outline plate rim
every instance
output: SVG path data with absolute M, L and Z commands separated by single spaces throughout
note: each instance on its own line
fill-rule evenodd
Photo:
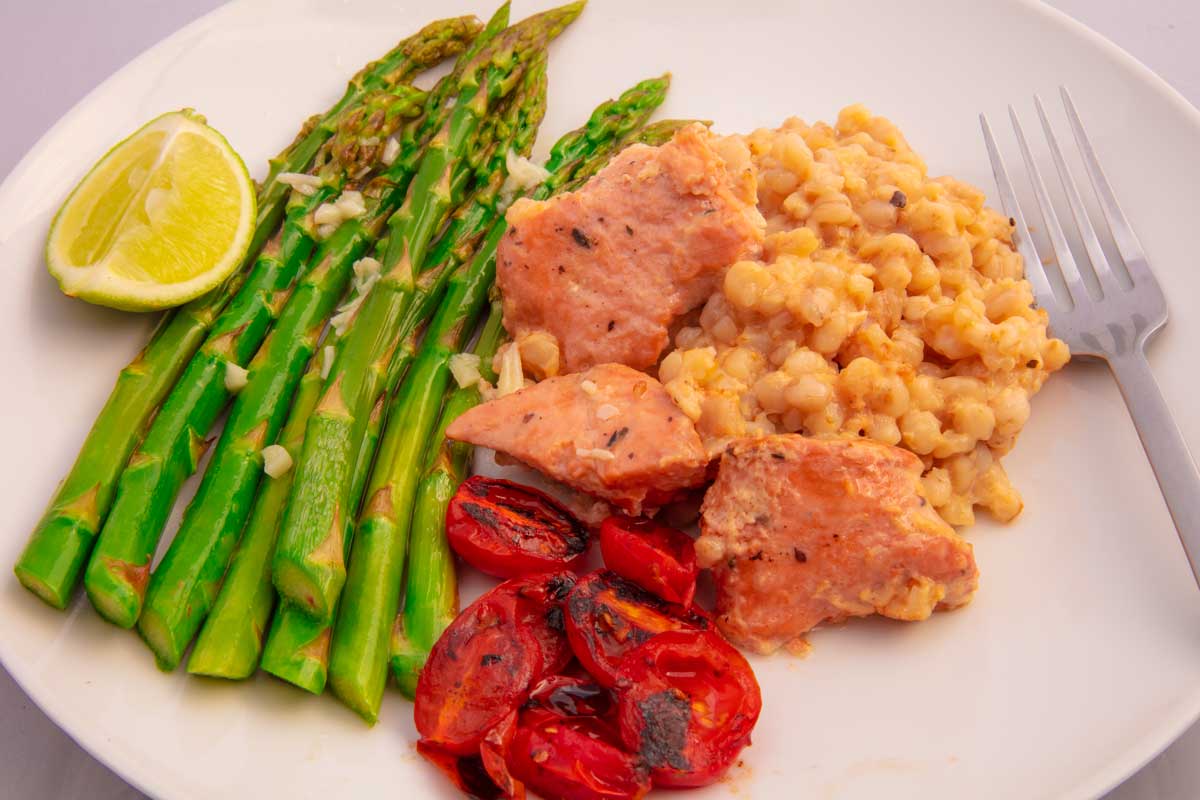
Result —
M 0 663 L 27 698 L 82 750 L 135 789 L 151 797 L 191 797 L 186 788 L 169 782 L 168 773 L 126 754 L 118 742 L 76 731 L 67 723 L 72 711 L 63 703 L 58 703 L 49 688 L 41 686 L 31 666 L 27 669 L 12 660 L 6 637 L 0 630 Z M 1143 734 L 1138 744 L 1127 749 L 1103 768 L 1082 779 L 1060 795 L 1061 800 L 1099 800 L 1126 781 L 1173 744 L 1185 732 L 1200 719 L 1200 685 L 1196 686 L 1188 697 Z M 42 133 L 0 181 L 0 198 L 11 184 L 17 184 L 60 129 L 69 125 L 98 95 L 122 77 L 163 56 L 183 41 L 247 4 L 249 0 L 232 0 L 198 17 L 153 43 L 101 80 Z M 1009 5 L 1021 7 L 1105 52 L 1136 75 L 1143 87 L 1160 95 L 1200 129 L 1200 110 L 1168 81 L 1128 51 L 1088 25 L 1043 0 L 1005 0 Z M 60 613 L 80 613 L 78 604 L 75 609 Z M 78 596 L 71 603 L 80 603 Z

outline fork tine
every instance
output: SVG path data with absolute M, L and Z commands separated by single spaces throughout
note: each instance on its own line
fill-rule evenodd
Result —
M 1095 230 L 1092 225 L 1075 182 L 1070 172 L 1039 97 L 1035 93 L 1034 100 L 1036 109 L 1047 141 L 1078 232 L 1085 246 L 1093 270 L 1099 282 L 1102 294 L 1113 294 L 1122 290 L 1114 275 Z
M 1062 227 L 1054 210 L 1047 190 L 1030 150 L 1014 108 L 1009 106 L 1010 119 L 1035 193 L 1035 197 L 1063 278 L 1075 307 L 1089 302 L 1088 292 L 1082 280 Z
M 1013 186 L 991 130 L 988 120 L 984 114 L 980 114 L 980 122 L 993 173 L 999 190 L 1001 205 L 1006 215 L 1015 222 L 1016 246 L 1025 264 L 1025 276 L 1033 288 L 1038 304 L 1047 309 L 1056 305 L 1056 299 L 1033 240 L 1029 232 Z
M 1143 281 L 1157 283 L 1148 265 L 1142 246 L 1120 206 L 1101 166 L 1095 151 L 1085 131 L 1073 101 L 1064 85 L 1060 92 L 1076 142 L 1082 154 L 1084 163 L 1101 208 L 1104 217 L 1132 281 L 1136 285 Z

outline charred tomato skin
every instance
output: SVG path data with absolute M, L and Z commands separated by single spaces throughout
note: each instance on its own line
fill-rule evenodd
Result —
M 465 561 L 485 573 L 502 578 L 511 578 L 554 569 L 573 569 L 582 563 L 589 545 L 589 531 L 571 512 L 555 499 L 536 489 L 506 480 L 476 475 L 464 482 L 451 500 L 447 510 L 446 523 L 447 536 L 452 549 Z
M 543 797 L 565 800 L 640 800 L 651 788 L 647 769 L 636 757 L 624 750 L 617 735 L 598 719 L 591 717 L 563 717 L 550 711 L 538 710 L 523 712 L 509 748 L 508 769 L 515 778 Z
M 606 519 L 601 523 L 599 539 L 605 566 L 665 600 L 687 607 L 691 606 L 694 597 L 699 569 L 692 539 L 682 531 L 651 520 L 618 515 Z
M 567 639 L 575 656 L 599 684 L 605 687 L 613 687 L 624 655 L 656 635 L 671 630 L 706 630 L 712 627 L 712 620 L 698 608 L 686 608 L 668 602 L 648 592 L 636 584 L 609 570 L 599 570 L 581 577 L 567 598 L 565 623 Z
M 626 655 L 617 678 L 618 721 L 623 744 L 648 764 L 655 786 L 678 788 L 706 786 L 721 778 L 747 744 L 761 710 L 761 694 L 752 669 L 742 654 L 712 631 L 676 631 L 660 634 Z

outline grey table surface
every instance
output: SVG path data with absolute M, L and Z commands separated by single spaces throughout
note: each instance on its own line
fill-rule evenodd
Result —
M 9 78 L 0 84 L 0 108 L 6 109 L 0 132 L 0 177 L 6 176 L 42 133 L 83 96 L 128 61 L 170 33 L 221 4 L 221 0 L 96 0 L 0 0 L 0 74 Z M 83 800 L 129 800 L 145 797 L 79 747 L 31 702 L 0 666 L 0 798 Z M 1195 105 L 1200 106 L 1200 3 L 1184 0 L 1050 0 L 1052 4 L 1105 35 L 1155 70 Z M 1179 800 L 1200 796 L 1200 728 L 1199 724 L 1114 792 L 1105 800 Z

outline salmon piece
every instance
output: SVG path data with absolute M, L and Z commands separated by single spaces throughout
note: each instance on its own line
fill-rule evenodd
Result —
M 516 341 L 539 330 L 557 339 L 564 372 L 577 372 L 601 363 L 619 363 L 641 369 L 652 368 L 669 341 L 669 327 L 676 318 L 706 301 L 716 288 L 724 267 L 738 260 L 760 256 L 765 224 L 757 208 L 753 167 L 731 170 L 715 148 L 721 141 L 699 124 L 681 129 L 670 142 L 658 147 L 635 144 L 625 149 L 579 190 L 544 201 L 519 200 L 506 212 L 509 229 L 497 251 L 497 281 L 503 296 L 505 326 Z
M 786 644 L 799 650 L 806 646 L 803 635 L 819 624 L 874 614 L 910 621 L 927 619 L 936 608 L 954 608 L 970 601 L 979 581 L 972 546 L 953 531 L 924 499 L 921 482 L 922 462 L 908 451 L 867 440 L 815 440 L 794 434 L 735 441 L 722 456 L 717 479 L 705 497 L 696 549 L 701 566 L 713 568 L 717 586 L 718 626 L 732 642 L 764 654 Z
M 644 508 L 661 506 L 682 490 L 705 482 L 708 459 L 692 421 L 678 409 L 661 384 L 652 377 L 622 365 L 606 363 L 579 374 L 551 378 L 472 408 L 457 418 L 447 429 L 447 437 L 500 451 L 569 486 L 609 502 L 632 514 L 640 514 Z

